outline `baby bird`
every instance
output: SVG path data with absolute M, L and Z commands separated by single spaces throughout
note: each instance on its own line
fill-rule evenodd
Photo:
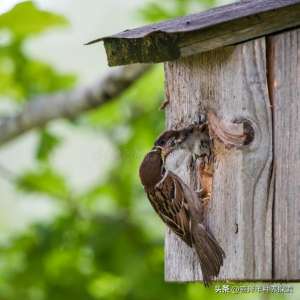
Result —
M 198 192 L 206 206 L 211 196 L 212 181 L 213 169 L 213 163 L 212 142 L 209 132 L 208 124 L 204 118 L 201 118 L 199 122 L 179 130 L 168 130 L 164 132 L 159 136 L 155 142 L 155 146 L 164 146 L 167 142 L 172 144 L 173 151 L 179 149 L 188 151 L 191 155 L 192 159 L 191 163 L 196 165 L 196 177 L 200 181 L 201 190 Z

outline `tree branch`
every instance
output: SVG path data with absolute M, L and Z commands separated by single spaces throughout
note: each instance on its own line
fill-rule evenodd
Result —
M 41 127 L 52 120 L 62 118 L 72 118 L 77 116 L 81 113 L 100 106 L 114 99 L 122 93 L 147 71 L 150 69 L 150 65 L 137 64 L 123 67 L 112 71 L 99 81 L 90 86 L 77 88 L 71 91 L 47 96 L 42 96 L 34 100 L 30 101 L 24 106 L 20 112 L 11 116 L 0 118 L 0 145 L 1 145 L 34 128 Z

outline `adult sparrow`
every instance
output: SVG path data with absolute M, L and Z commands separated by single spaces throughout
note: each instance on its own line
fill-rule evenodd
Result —
M 214 237 L 203 224 L 204 219 L 203 206 L 196 193 L 185 184 L 180 177 L 171 171 L 166 169 L 165 162 L 167 156 L 173 149 L 177 140 L 173 137 L 165 140 L 167 141 L 161 146 L 157 144 L 145 157 L 140 167 L 139 172 L 140 178 L 151 204 L 164 223 L 189 246 L 194 248 L 198 255 L 202 272 L 204 285 L 208 286 L 211 280 L 218 275 L 225 256 L 224 252 Z

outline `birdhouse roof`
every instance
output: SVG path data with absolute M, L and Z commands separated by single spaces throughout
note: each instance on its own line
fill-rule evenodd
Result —
M 124 31 L 120 33 L 100 38 L 90 42 L 88 44 L 103 41 L 106 51 L 109 65 L 112 66 L 136 63 L 152 63 L 168 61 L 225 46 L 231 45 L 255 38 L 298 26 L 300 25 L 300 0 L 248 0 L 218 7 L 207 11 L 186 16 L 158 23 Z

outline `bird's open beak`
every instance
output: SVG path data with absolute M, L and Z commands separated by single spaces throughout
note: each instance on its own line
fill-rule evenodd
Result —
M 164 147 L 163 147 L 161 151 L 162 155 L 162 156 L 164 159 L 172 152 L 172 148 L 167 146 L 166 146 Z
M 167 146 L 163 146 L 165 147 L 159 146 L 155 146 L 154 149 L 156 149 L 160 151 L 163 162 L 165 162 L 166 157 L 171 153 L 173 149 L 171 148 L 173 147 Z

